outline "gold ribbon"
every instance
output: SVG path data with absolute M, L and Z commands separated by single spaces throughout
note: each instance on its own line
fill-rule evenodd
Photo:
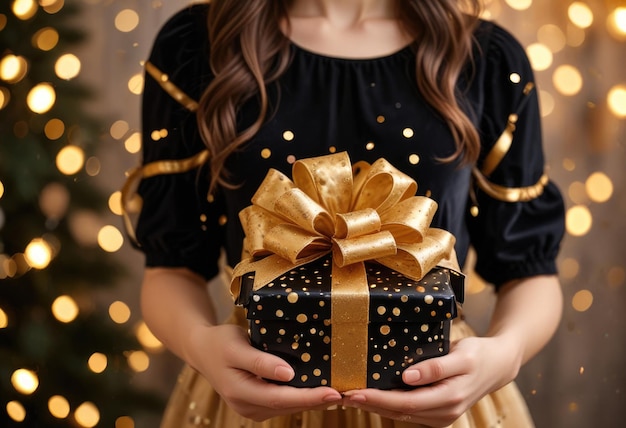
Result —
M 235 267 L 231 289 L 238 298 L 242 276 L 255 271 L 253 290 L 258 290 L 277 277 L 297 267 L 332 253 L 333 262 L 331 286 L 331 316 L 332 334 L 331 381 L 333 387 L 341 391 L 366 387 L 367 380 L 367 357 L 369 294 L 363 261 L 375 261 L 417 281 L 437 265 L 458 269 L 453 250 L 455 239 L 448 231 L 429 227 L 438 205 L 432 199 L 415 195 L 418 186 L 413 179 L 396 169 L 383 158 L 371 164 L 359 162 L 352 166 L 346 152 L 335 154 L 296 161 L 292 169 L 293 180 L 272 168 L 251 200 L 253 204 L 240 212 L 240 219 L 246 235 L 244 249 L 250 256 Z

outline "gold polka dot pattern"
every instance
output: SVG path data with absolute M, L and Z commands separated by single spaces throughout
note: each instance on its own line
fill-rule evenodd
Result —
M 367 386 L 382 389 L 407 388 L 401 379 L 402 371 L 410 365 L 422 360 L 442 355 L 448 352 L 450 322 L 456 315 L 455 291 L 462 298 L 463 277 L 447 269 L 436 268 L 420 281 L 413 281 L 394 271 L 378 264 L 367 262 L 366 267 L 370 296 Z M 330 376 L 333 352 L 331 314 L 331 282 L 332 270 L 329 257 L 324 258 L 297 268 L 274 280 L 259 290 L 250 292 L 244 299 L 247 303 L 251 342 L 256 348 L 278 355 L 294 367 L 296 375 L 289 384 L 298 387 L 310 387 L 333 384 Z M 254 274 L 242 278 L 242 289 L 251 290 Z

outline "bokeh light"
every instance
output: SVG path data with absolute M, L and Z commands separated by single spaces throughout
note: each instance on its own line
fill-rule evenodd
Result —
M 144 79 L 143 74 L 139 73 L 134 75 L 129 79 L 128 84 L 128 88 L 130 92 L 134 94 L 139 95 L 142 93 L 144 84 Z
M 58 395 L 53 395 L 48 401 L 48 410 L 52 416 L 58 419 L 65 419 L 69 415 L 71 410 L 70 405 L 68 401 L 65 397 Z
M 592 306 L 593 300 L 593 294 L 588 290 L 584 289 L 577 291 L 572 299 L 572 306 L 576 311 L 580 312 L 584 312 L 588 310 Z
M 10 54 L 4 56 L 0 62 L 0 78 L 9 83 L 16 83 L 22 80 L 28 72 L 28 63 L 24 57 Z
M 74 417 L 76 421 L 81 427 L 90 428 L 95 427 L 99 423 L 100 419 L 100 413 L 96 405 L 90 402 L 84 402 L 76 408 L 74 413 Z
M 145 348 L 152 350 L 158 350 L 162 349 L 163 345 L 150 330 L 144 322 L 140 322 L 136 329 L 136 335 L 138 340 L 142 345 Z
M 56 298 L 53 303 L 51 308 L 54 316 L 57 320 L 63 323 L 69 323 L 75 320 L 79 313 L 79 309 L 77 304 L 73 298 L 67 295 L 63 295 Z
M 582 205 L 577 205 L 568 209 L 566 213 L 566 229 L 569 234 L 573 236 L 582 236 L 588 233 L 592 226 L 592 216 L 588 208 Z
M 532 68 L 537 71 L 542 71 L 548 69 L 552 64 L 553 60 L 553 56 L 551 51 L 546 45 L 539 43 L 534 43 L 525 48 L 530 61 Z
M 46 268 L 49 264 L 52 258 L 52 250 L 46 241 L 40 238 L 37 238 L 32 240 L 27 246 L 25 250 L 24 254 L 29 265 L 33 268 L 38 269 L 42 269 Z
M 607 20 L 607 29 L 609 33 L 615 38 L 620 41 L 626 40 L 626 7 L 618 7 L 609 14 Z
M 578 274 L 580 270 L 580 263 L 574 258 L 565 258 L 559 262 L 559 273 L 562 278 L 567 279 L 572 279 L 579 275 Z
M 39 385 L 39 381 L 38 377 L 35 372 L 27 369 L 22 368 L 14 371 L 11 376 L 11 383 L 17 392 L 26 395 L 30 395 L 37 389 Z
M 546 46 L 554 53 L 561 51 L 565 46 L 567 42 L 566 37 L 564 33 L 561 28 L 556 25 L 552 24 L 547 24 L 540 27 L 537 32 L 537 40 L 542 44 Z
M 125 140 L 124 144 L 126 151 L 133 154 L 137 153 L 141 150 L 142 146 L 142 142 L 141 133 L 135 132 Z
M 138 26 L 139 22 L 139 16 L 136 11 L 130 9 L 126 9 L 119 12 L 115 18 L 115 28 L 121 32 L 129 32 L 134 30 Z
M 101 169 L 101 164 L 100 160 L 96 157 L 94 156 L 90 156 L 85 163 L 85 171 L 88 175 L 93 177 L 98 175 L 100 173 Z
M 103 372 L 106 368 L 108 363 L 107 355 L 97 352 L 92 354 L 88 360 L 88 366 L 91 371 L 98 374 Z
M 136 372 L 144 372 L 149 368 L 150 364 L 150 359 L 147 353 L 143 351 L 133 351 L 128 353 L 127 358 L 128 364 L 131 369 Z
M 117 191 L 110 195 L 110 196 L 108 200 L 108 204 L 109 208 L 114 214 L 118 215 L 122 215 L 121 193 L 121 191 Z
M 56 158 L 56 165 L 59 171 L 66 175 L 72 175 L 80 171 L 84 164 L 85 157 L 83 149 L 74 145 L 67 145 L 60 150 Z
M 113 138 L 117 140 L 121 140 L 126 134 L 129 130 L 129 123 L 123 120 L 117 120 L 111 125 L 110 130 L 110 134 Z
M 10 401 L 6 404 L 6 409 L 7 413 L 12 420 L 16 422 L 23 422 L 26 417 L 26 410 L 20 402 L 14 400 Z
M 607 202 L 611 197 L 613 193 L 613 181 L 603 172 L 599 171 L 591 174 L 585 182 L 586 191 L 590 200 L 599 203 Z
M 580 28 L 587 28 L 591 26 L 593 22 L 593 14 L 591 10 L 588 5 L 582 2 L 574 2 L 569 6 L 568 11 L 568 16 L 571 22 L 575 25 Z
M 40 83 L 31 89 L 27 96 L 27 103 L 29 107 L 33 112 L 41 114 L 48 112 L 54 105 L 56 100 L 56 92 L 50 83 Z
M 39 0 L 40 4 L 43 8 L 48 14 L 54 14 L 60 11 L 64 6 L 64 0 Z
M 19 19 L 23 20 L 27 20 L 33 17 L 37 13 L 38 7 L 37 3 L 33 0 L 14 0 L 12 7 L 13 12 Z
M 39 204 L 40 208 L 46 217 L 50 219 L 59 220 L 65 215 L 70 199 L 70 194 L 68 190 L 64 185 L 57 182 L 51 182 L 45 186 L 40 193 L 39 198 Z
M 122 416 L 118 418 L 117 418 L 115 422 L 115 427 L 113 428 L 135 428 L 135 423 L 133 419 L 131 417 L 127 416 Z
M 44 128 L 44 132 L 47 138 L 54 141 L 62 137 L 65 131 L 65 125 L 62 120 L 55 118 L 49 120 L 46 124 Z
M 114 301 L 109 307 L 109 315 L 114 322 L 118 324 L 122 324 L 126 323 L 130 319 L 131 313 L 129 306 L 125 303 L 121 301 Z
M 610 112 L 620 119 L 626 119 L 626 85 L 616 85 L 609 90 L 607 97 L 607 101 Z
M 114 226 L 110 225 L 106 225 L 99 230 L 98 237 L 98 243 L 103 250 L 109 252 L 116 252 L 122 247 L 124 240 L 122 233 Z
M 532 4 L 532 0 L 505 0 L 506 4 L 513 9 L 519 11 L 529 9 Z
M 7 315 L 5 311 L 1 308 L 0 309 L 0 329 L 3 329 L 9 326 L 9 320 Z
M 34 34 L 32 38 L 32 45 L 43 51 L 49 51 L 55 48 L 59 41 L 59 34 L 54 28 L 50 27 L 46 27 L 41 29 Z
M 588 201 L 588 196 L 586 187 L 584 183 L 580 181 L 574 181 L 569 184 L 567 190 L 567 194 L 569 198 L 573 203 L 578 205 L 582 204 L 586 204 Z
M 583 82 L 582 76 L 576 67 L 569 65 L 560 65 L 555 71 L 553 75 L 553 83 L 555 88 L 562 94 L 568 96 L 572 96 L 578 94 L 582 88 Z
M 0 87 L 0 110 L 7 106 L 11 98 L 11 96 L 10 92 L 7 88 L 3 87 Z
M 55 64 L 55 72 L 58 77 L 65 80 L 70 80 L 76 77 L 80 73 L 81 67 L 81 62 L 78 57 L 73 54 L 65 54 L 58 58 Z
M 102 226 L 102 221 L 95 211 L 87 210 L 74 210 L 69 217 L 69 226 L 73 236 L 79 245 L 89 247 L 96 246 L 98 233 Z

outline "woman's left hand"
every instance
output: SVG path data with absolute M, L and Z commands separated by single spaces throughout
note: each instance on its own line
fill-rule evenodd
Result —
M 517 349 L 501 337 L 469 337 L 452 344 L 450 353 L 444 356 L 426 360 L 407 368 L 403 374 L 403 381 L 417 389 L 406 391 L 396 390 L 386 391 L 374 389 L 353 390 L 345 393 L 344 405 L 379 414 L 384 417 L 407 422 L 417 423 L 433 427 L 445 427 L 451 424 L 476 402 L 485 395 L 499 388 L 515 378 L 520 365 Z

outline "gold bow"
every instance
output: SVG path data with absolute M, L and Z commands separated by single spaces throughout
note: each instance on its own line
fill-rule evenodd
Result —
M 374 260 L 414 280 L 419 280 L 432 268 L 441 265 L 457 269 L 454 257 L 454 236 L 445 230 L 429 227 L 438 205 L 432 199 L 415 195 L 418 186 L 413 179 L 396 169 L 384 159 L 379 159 L 372 164 L 360 161 L 352 166 L 346 152 L 300 160 L 294 163 L 292 172 L 293 180 L 272 168 L 251 200 L 253 204 L 240 212 L 240 219 L 245 232 L 244 251 L 251 255 L 235 267 L 231 288 L 235 297 L 239 295 L 242 276 L 255 271 L 253 290 L 258 290 L 277 277 L 297 267 L 317 259 L 331 252 L 333 260 L 331 292 L 331 314 L 333 357 L 331 364 L 332 386 L 341 391 L 362 387 L 365 381 L 367 348 L 367 316 L 369 304 L 369 294 L 363 261 Z M 342 367 L 342 357 L 337 344 L 347 348 L 346 365 Z M 357 360 L 363 361 L 364 367 L 355 369 L 354 365 Z M 361 353 L 365 358 L 356 358 Z
M 444 230 L 429 227 L 438 204 L 428 197 L 414 196 L 418 186 L 413 179 L 398 170 L 382 158 L 370 165 L 365 162 L 357 162 L 352 168 L 346 152 L 300 160 L 293 165 L 293 181 L 279 171 L 271 169 L 252 199 L 252 205 L 241 211 L 240 219 L 246 235 L 244 249 L 251 257 L 235 267 L 235 286 L 242 274 L 255 271 L 254 290 L 259 289 L 276 277 L 296 267 L 310 262 L 332 251 L 334 262 L 340 267 L 368 260 L 374 260 L 415 280 L 419 280 L 431 269 L 439 264 L 458 269 L 450 259 L 455 241 L 453 235 Z

